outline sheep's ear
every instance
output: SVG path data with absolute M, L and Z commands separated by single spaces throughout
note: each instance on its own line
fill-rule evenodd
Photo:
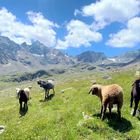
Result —
M 133 87 L 136 82 L 136 79 L 132 84 Z
M 16 91 L 19 91 L 21 89 L 17 88 L 16 87 Z
M 17 94 L 20 90 L 20 88 L 16 88 L 16 92 Z

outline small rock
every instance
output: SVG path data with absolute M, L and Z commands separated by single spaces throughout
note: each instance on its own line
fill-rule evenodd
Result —
M 5 126 L 1 125 L 0 126 L 0 134 L 2 134 L 5 130 Z
M 108 75 L 106 75 L 101 78 L 108 80 L 112 79 L 112 77 Z
M 86 112 L 82 112 L 83 118 L 86 119 L 91 119 L 92 117 L 86 114 L 84 113 Z
M 140 76 L 140 71 L 136 71 L 135 76 Z
M 61 90 L 61 93 L 64 93 L 64 90 Z

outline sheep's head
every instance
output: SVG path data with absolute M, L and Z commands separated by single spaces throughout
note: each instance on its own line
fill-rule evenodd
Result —
M 38 79 L 37 84 L 41 84 L 41 80 L 39 80 Z
M 138 79 L 134 81 L 132 85 L 133 87 L 136 86 L 138 88 L 140 88 L 140 79 Z
M 101 91 L 101 86 L 100 85 L 96 85 L 96 84 L 92 86 L 90 92 L 89 90 L 89 95 L 91 91 L 92 95 L 97 95 L 98 97 Z

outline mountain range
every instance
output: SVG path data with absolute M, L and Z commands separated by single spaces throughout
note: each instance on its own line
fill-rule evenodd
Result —
M 51 68 L 52 66 L 55 67 L 59 66 L 60 69 L 62 65 L 66 67 L 71 66 L 73 66 L 71 67 L 81 64 L 89 64 L 93 66 L 99 66 L 104 68 L 109 66 L 112 67 L 118 67 L 127 66 L 131 64 L 139 63 L 140 57 L 140 50 L 125 53 L 125 54 L 111 58 L 109 58 L 103 53 L 91 51 L 87 51 L 80 54 L 74 57 L 66 54 L 57 49 L 48 47 L 38 41 L 34 42 L 30 45 L 24 43 L 20 45 L 12 41 L 7 37 L 0 36 L 0 73 L 3 74 L 18 72 L 22 72 L 34 70 L 45 69 Z

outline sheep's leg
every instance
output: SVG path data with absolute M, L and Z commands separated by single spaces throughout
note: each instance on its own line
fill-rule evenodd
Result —
M 49 88 L 47 91 L 46 97 L 47 95 L 47 99 L 49 99 Z
M 119 118 L 120 120 L 121 116 L 121 108 L 118 102 L 117 106 L 117 110 Z
M 49 89 L 45 90 L 45 99 L 47 99 L 49 95 L 49 90 L 47 90 Z
M 20 110 L 22 110 L 22 101 L 19 101 L 20 105 Z
M 107 103 L 104 103 L 103 106 L 102 115 L 101 113 L 101 118 L 103 121 L 104 117 L 106 111 Z
M 133 117 L 134 116 L 136 115 L 136 111 L 138 107 L 139 100 L 135 99 L 135 105 L 133 113 Z
M 103 104 L 101 107 L 101 111 L 100 115 L 102 116 L 103 108 Z
M 50 89 L 48 89 L 47 96 L 48 97 L 49 97 L 49 93 Z
M 112 108 L 109 104 L 109 114 L 111 115 L 112 112 L 111 111 Z
M 113 101 L 110 101 L 109 104 L 108 109 L 109 107 L 109 114 L 111 115 L 112 112 L 111 111 L 113 107 Z
M 130 105 L 131 109 L 133 105 L 133 97 L 131 97 Z
M 53 89 L 53 94 L 55 94 L 55 91 L 53 87 L 52 91 Z
M 25 101 L 24 104 L 24 110 L 26 106 L 26 105 Z
M 45 92 L 45 98 L 46 100 L 47 91 L 46 89 Z
M 130 105 L 131 109 L 133 105 L 133 92 L 131 92 L 131 96 Z
M 24 102 L 24 109 L 28 108 L 27 107 L 27 102 Z

